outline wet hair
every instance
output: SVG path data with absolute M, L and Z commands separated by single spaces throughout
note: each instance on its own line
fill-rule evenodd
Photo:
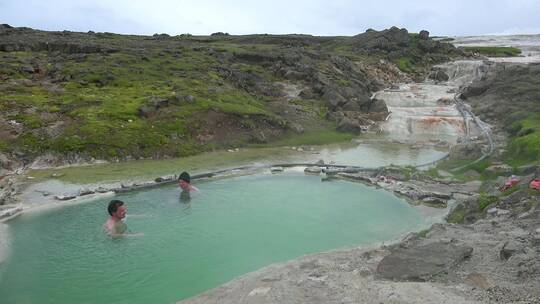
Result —
M 181 173 L 178 178 L 178 181 L 182 180 L 188 183 L 190 183 L 191 177 L 190 179 L 190 175 L 186 172 L 185 171 Z
M 124 205 L 124 202 L 123 202 L 119 200 L 112 200 L 109 202 L 108 209 L 107 207 L 108 212 L 111 216 L 117 211 L 120 206 Z

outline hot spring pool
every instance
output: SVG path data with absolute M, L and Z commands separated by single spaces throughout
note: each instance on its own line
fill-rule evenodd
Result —
M 109 198 L 42 212 L 25 214 L 10 222 L 11 249 L 9 257 L 0 267 L 0 297 L 2 303 L 80 303 L 173 303 L 217 286 L 238 276 L 276 262 L 288 260 L 305 254 L 393 239 L 401 234 L 425 225 L 427 220 L 416 208 L 384 191 L 345 181 L 322 182 L 318 176 L 305 176 L 299 173 L 286 173 L 277 175 L 262 174 L 224 179 L 196 184 L 202 190 L 187 204 L 179 201 L 179 189 L 173 186 L 115 196 L 128 204 L 128 228 L 134 232 L 143 232 L 144 236 L 111 240 L 103 233 L 102 225 L 107 218 L 106 208 Z

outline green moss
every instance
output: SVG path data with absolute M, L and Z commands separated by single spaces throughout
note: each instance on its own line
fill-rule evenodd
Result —
M 0 139 L 0 151 L 9 151 L 10 145 L 8 141 L 6 140 Z
M 440 176 L 437 168 L 436 167 L 432 167 L 434 168 L 431 168 L 425 171 L 425 174 L 430 177 L 435 178 L 440 178 Z
M 516 186 L 509 188 L 502 192 L 500 196 L 502 197 L 507 196 L 522 189 L 522 187 Z
M 480 211 L 482 211 L 487 207 L 492 204 L 497 202 L 499 200 L 497 196 L 492 196 L 484 194 L 481 194 L 479 198 L 478 199 L 478 207 Z
M 401 59 L 396 59 L 394 62 L 397 66 L 402 72 L 410 73 L 414 71 L 414 66 L 413 62 L 411 58 L 399 58 Z
M 426 238 L 427 235 L 430 231 L 430 229 L 426 229 L 419 231 L 417 234 L 418 237 L 422 238 Z
M 478 53 L 486 56 L 493 57 L 508 57 L 517 56 L 521 54 L 521 50 L 517 48 L 513 47 L 495 47 L 487 46 L 483 47 L 477 46 L 471 46 L 469 47 L 464 47 L 465 50 L 471 52 Z
M 519 165 L 527 163 L 540 163 L 540 114 L 531 114 L 525 119 L 513 123 L 514 129 L 517 130 L 519 125 L 519 130 L 530 130 L 522 133 L 518 132 L 511 139 L 509 145 L 509 152 L 505 156 L 512 165 Z
M 26 128 L 35 129 L 39 128 L 43 125 L 39 115 L 35 114 L 18 114 L 10 116 L 9 117 L 9 118 L 23 124 Z
M 459 223 L 463 223 L 464 219 L 465 219 L 466 211 L 465 207 L 463 205 L 459 204 L 450 212 L 447 218 L 447 222 L 450 223 L 456 224 Z
M 48 150 L 49 146 L 49 142 L 43 138 L 39 138 L 31 133 L 25 133 L 18 137 L 13 143 L 18 146 L 28 153 L 33 155 L 37 155 L 42 153 Z

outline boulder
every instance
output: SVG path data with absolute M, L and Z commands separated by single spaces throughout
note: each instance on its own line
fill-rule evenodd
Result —
M 380 113 L 382 112 L 387 113 L 389 112 L 386 104 L 384 100 L 375 98 L 371 100 L 371 103 L 369 108 L 369 112 L 372 113 Z
M 461 143 L 463 144 L 458 144 L 454 145 L 450 148 L 449 157 L 452 159 L 474 159 L 478 158 L 482 155 L 481 148 L 479 145 L 471 144 L 465 144 Z
M 447 206 L 447 202 L 444 200 L 440 198 L 434 197 L 426 197 L 422 199 L 422 202 L 427 205 L 439 208 L 446 208 Z
M 429 34 L 430 34 L 429 32 L 425 30 L 421 30 L 419 33 L 419 38 L 423 40 L 425 40 L 429 39 Z
M 534 165 L 529 165 L 521 166 L 517 168 L 517 174 L 522 175 L 529 175 L 531 174 L 536 175 L 540 175 L 540 166 L 538 165 L 536 165 L 532 164 Z
M 428 78 L 436 81 L 443 82 L 450 80 L 449 79 L 449 77 L 444 71 L 440 70 L 436 70 L 429 74 Z
M 195 97 L 191 95 L 188 95 L 184 97 L 184 100 L 189 103 L 193 103 L 197 100 L 196 99 Z
M 332 89 L 329 89 L 325 91 L 325 92 L 322 96 L 323 100 L 325 100 L 328 106 L 334 109 L 346 103 L 348 101 L 336 91 Z
M 346 103 L 342 105 L 342 109 L 346 111 L 360 111 L 360 107 L 358 103 L 356 101 L 350 100 L 346 102 Z
M 106 193 L 111 191 L 112 190 L 107 188 L 100 186 L 94 190 L 96 191 L 94 192 L 101 193 Z
M 33 66 L 27 65 L 23 65 L 20 69 L 21 72 L 25 73 L 29 73 L 31 74 L 36 72 L 36 70 Z
M 465 173 L 462 174 L 466 177 L 470 178 L 477 179 L 481 177 L 481 174 L 476 171 L 472 169 L 468 169 Z
M 398 248 L 390 254 L 382 259 L 377 268 L 377 273 L 381 278 L 399 281 L 427 281 L 432 277 L 448 270 L 472 255 L 473 248 L 465 245 L 457 245 L 445 242 L 436 242 L 430 244 L 407 248 Z
M 499 209 L 495 207 L 491 208 L 490 207 L 487 211 L 487 214 L 492 215 L 494 215 L 498 213 Z
M 485 169 L 486 173 L 491 174 L 499 174 L 508 175 L 512 173 L 513 169 L 512 167 L 506 164 L 502 164 L 498 165 L 494 165 L 490 166 Z
M 63 195 L 57 195 L 56 194 L 55 199 L 62 201 L 72 200 L 72 199 L 76 198 L 76 195 L 65 194 Z
M 443 97 L 439 99 L 435 102 L 439 105 L 450 105 L 454 103 L 454 99 L 449 97 Z
M 80 189 L 78 194 L 79 196 L 83 196 L 88 195 L 96 193 L 95 192 L 87 188 L 82 188 L 84 189 Z
M 517 191 L 512 193 L 501 200 L 501 205 L 504 206 L 511 206 L 519 203 L 524 199 L 530 196 L 529 195 L 525 190 L 519 190 Z
M 461 95 L 462 98 L 467 99 L 471 97 L 473 97 L 481 95 L 486 92 L 489 87 L 490 87 L 490 83 L 489 83 L 482 81 L 477 81 L 479 82 L 475 82 L 464 89 Z
M 377 49 L 387 51 L 394 51 L 407 46 L 410 44 L 410 35 L 406 29 L 400 29 L 395 26 L 389 29 L 381 31 L 367 31 L 364 33 L 353 37 L 354 40 L 359 49 L 368 50 Z
M 343 117 L 338 123 L 337 129 L 340 131 L 344 132 L 359 133 L 362 131 L 362 127 L 358 122 L 358 121 L 347 117 Z
M 498 209 L 496 214 L 498 215 L 496 216 L 501 216 L 510 214 L 510 211 L 509 210 L 499 209 Z
M 515 241 L 511 240 L 512 241 L 506 241 L 499 253 L 499 256 L 501 260 L 507 260 L 513 255 L 517 252 L 523 249 L 523 246 L 519 243 Z
M 284 171 L 284 168 L 282 167 L 276 166 L 278 167 L 271 167 L 270 170 L 272 173 L 279 173 Z
M 292 130 L 296 133 L 300 134 L 304 132 L 305 131 L 303 126 L 301 124 L 297 123 L 292 123 L 289 125 L 291 130 Z
M 534 173 L 524 176 L 520 176 L 518 177 L 520 181 L 516 184 L 519 186 L 523 185 L 523 186 L 527 187 L 536 177 L 537 175 Z
M 319 175 L 322 171 L 323 170 L 319 167 L 317 166 L 311 166 L 313 167 L 309 167 L 305 168 L 304 172 L 307 174 L 312 174 Z
M 157 109 L 154 107 L 152 107 L 147 105 L 143 105 L 139 107 L 138 111 L 138 115 L 141 117 L 149 118 L 153 116 L 157 113 Z

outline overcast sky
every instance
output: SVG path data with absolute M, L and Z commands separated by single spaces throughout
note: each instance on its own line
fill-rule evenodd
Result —
M 235 34 L 266 33 L 300 33 L 318 35 L 353 35 L 363 32 L 370 27 L 379 30 L 395 25 L 406 28 L 413 33 L 426 28 L 434 35 L 458 35 L 540 33 L 540 0 L 407 0 L 377 0 L 371 1 L 335 0 L 331 1 L 317 0 L 274 0 L 270 1 L 256 0 L 144 0 L 0 0 L 0 23 L 7 23 L 16 26 L 25 26 L 44 30 L 101 31 L 135 34 L 167 33 L 173 35 L 185 33 L 198 34 L 208 34 L 220 31 Z

